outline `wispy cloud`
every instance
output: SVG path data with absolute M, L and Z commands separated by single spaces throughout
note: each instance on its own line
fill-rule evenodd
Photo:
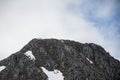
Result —
M 94 26 L 102 36 L 103 38 L 103 45 L 107 51 L 109 51 L 112 55 L 117 57 L 118 58 L 120 57 L 119 53 L 120 45 L 119 40 L 120 42 L 120 35 L 119 37 L 120 32 L 120 28 L 118 27 L 120 27 L 119 23 L 119 19 L 118 19 L 114 16 L 118 16 L 119 18 L 118 13 L 119 13 L 118 8 L 120 8 L 118 5 L 119 4 L 118 0 L 110 0 L 112 1 L 106 0 L 102 1 L 98 0 L 98 1 L 87 3 L 89 2 L 85 2 L 82 4 L 81 13 L 83 13 L 83 16 L 84 14 L 86 20 L 90 22 L 94 23 L 94 24 L 93 28 Z M 91 0 L 93 1 L 95 0 Z
M 0 37 L 1 35 L 0 44 L 0 59 L 4 58 L 12 53 L 16 52 L 17 51 L 21 48 L 30 40 L 35 37 L 44 38 L 58 38 L 75 40 L 81 42 L 93 42 L 101 45 L 114 56 L 119 59 L 120 55 L 118 55 L 118 54 L 120 47 L 119 39 L 120 39 L 119 35 L 118 34 L 120 33 L 117 33 L 118 27 L 114 28 L 115 24 L 113 23 L 109 23 L 110 20 L 113 15 L 110 14 L 114 11 L 114 3 L 107 0 L 101 2 L 98 0 L 97 1 L 91 0 L 92 1 L 84 0 L 18 0 L 14 0 L 8 1 L 10 0 L 3 0 L 5 1 L 1 2 L 0 9 Z M 105 23 L 103 24 L 101 26 L 101 23 Z M 112 27 L 107 27 L 108 25 Z

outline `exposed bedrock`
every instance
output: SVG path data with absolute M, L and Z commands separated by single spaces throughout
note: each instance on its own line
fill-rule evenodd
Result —
M 45 74 L 41 68 L 42 67 L 46 68 L 49 71 L 53 71 L 56 69 L 62 72 L 63 76 L 64 76 L 64 80 L 120 80 L 120 62 L 112 57 L 109 53 L 105 51 L 102 47 L 93 43 L 85 43 L 85 44 L 73 41 L 67 40 L 48 39 L 33 39 L 27 44 L 19 51 L 0 61 L 0 66 L 5 66 L 5 70 L 4 68 L 0 73 L 0 80 L 49 80 L 48 76 Z M 29 52 L 27 51 L 31 51 L 33 56 L 36 58 L 32 59 L 31 57 L 26 55 L 26 52 Z

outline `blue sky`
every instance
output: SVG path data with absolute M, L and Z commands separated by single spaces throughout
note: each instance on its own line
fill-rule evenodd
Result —
M 119 55 L 120 45 L 120 22 L 120 5 L 119 7 L 120 1 L 118 0 L 0 0 L 0 37 L 1 35 L 0 44 L 0 59 L 2 59 L 19 50 L 28 42 L 33 38 L 49 38 L 68 39 L 78 41 L 84 43 L 88 42 L 89 43 L 94 43 L 98 44 L 102 46 L 113 56 L 118 59 L 120 59 L 120 53 Z

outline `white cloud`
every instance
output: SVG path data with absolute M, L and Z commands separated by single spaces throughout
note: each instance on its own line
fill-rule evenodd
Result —
M 111 55 L 119 51 L 115 49 L 119 48 L 114 43 L 115 40 L 110 40 L 104 37 L 104 33 L 100 33 L 100 30 L 94 26 L 94 23 L 87 21 L 86 22 L 85 15 L 80 12 L 79 9 L 80 9 L 79 5 L 83 5 L 81 4 L 86 3 L 87 0 L 80 0 L 82 1 L 76 0 L 15 0 L 17 1 L 13 0 L 9 1 L 10 0 L 6 0 L 6 2 L 0 3 L 3 5 L 0 5 L 0 37 L 1 35 L 0 44 L 0 59 L 2 59 L 15 52 L 19 50 L 29 41 L 33 38 L 37 37 L 40 38 L 59 38 L 75 40 L 81 42 L 93 42 L 101 45 L 107 49 L 107 51 L 111 51 L 112 52 Z M 98 14 L 98 16 L 105 16 L 109 15 L 109 12 L 111 12 L 109 5 L 104 11 L 107 9 L 108 11 Z M 71 4 L 74 8 L 70 10 L 69 8 Z M 102 9 L 101 7 L 100 12 Z M 113 33 L 113 31 L 110 32 Z
M 106 0 L 105 0 L 102 5 L 98 4 L 99 6 L 95 9 L 97 9 L 96 12 L 96 17 L 104 19 L 108 19 L 112 17 L 114 13 L 115 6 L 116 4 L 115 5 L 115 0 L 110 0 L 112 1 Z

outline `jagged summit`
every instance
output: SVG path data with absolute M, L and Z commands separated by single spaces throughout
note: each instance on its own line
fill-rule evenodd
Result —
M 0 66 L 5 66 L 5 70 L 4 68 L 0 73 L 0 80 L 49 80 L 48 76 L 45 74 L 41 67 L 43 67 L 47 69 L 49 71 L 53 71 L 56 69 L 63 73 L 64 79 L 65 80 L 120 80 L 120 62 L 117 60 L 116 60 L 107 52 L 101 46 L 91 43 L 85 43 L 85 44 L 73 41 L 67 40 L 49 39 L 33 39 L 27 44 L 19 51 L 0 61 Z M 32 57 L 31 57 L 26 53 L 31 52 L 31 54 L 34 56 Z

